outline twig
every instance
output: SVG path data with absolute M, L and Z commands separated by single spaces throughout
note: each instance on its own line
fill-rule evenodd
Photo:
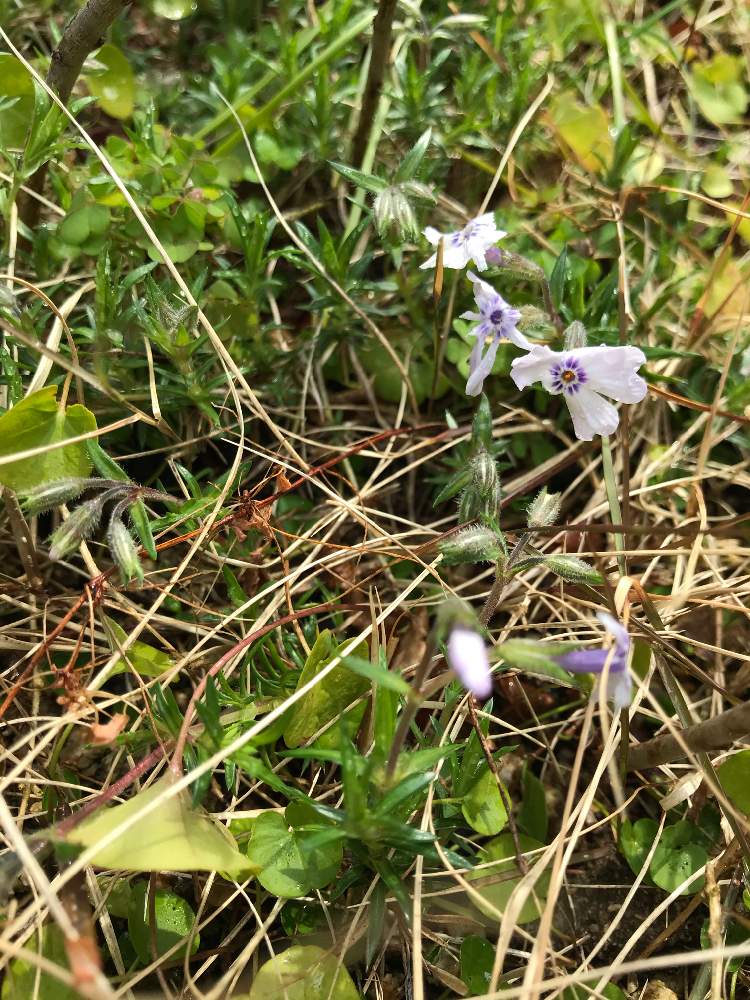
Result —
M 750 733 L 750 703 L 745 703 L 734 707 L 706 721 L 691 726 L 681 731 L 678 736 L 666 735 L 655 738 L 630 748 L 628 771 L 641 770 L 685 759 L 692 753 L 719 751 L 731 747 L 734 742 Z
M 67 24 L 58 45 L 52 54 L 50 66 L 46 78 L 46 83 L 58 96 L 66 104 L 89 53 L 102 44 L 103 37 L 116 18 L 132 0 L 89 0 Z M 47 172 L 47 163 L 43 163 L 28 181 L 28 192 L 19 202 L 19 216 L 26 225 L 33 228 L 38 221 L 41 203 L 37 196 L 43 189 Z
M 377 13 L 373 23 L 370 60 L 367 78 L 363 94 L 357 129 L 352 142 L 351 162 L 358 166 L 361 164 L 380 98 L 391 42 L 393 21 L 397 4 L 396 0 L 380 0 Z

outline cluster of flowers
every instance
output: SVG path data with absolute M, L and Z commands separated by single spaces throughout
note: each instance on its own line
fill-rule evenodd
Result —
M 470 334 L 476 339 L 470 358 L 466 394 L 478 395 L 492 369 L 500 343 L 507 341 L 526 353 L 512 362 L 511 376 L 519 390 L 538 382 L 550 394 L 562 394 L 572 418 L 575 434 L 580 440 L 591 441 L 595 435 L 611 435 L 619 423 L 618 411 L 606 397 L 622 403 L 637 403 L 646 396 L 647 384 L 637 371 L 646 360 L 642 351 L 633 346 L 579 346 L 556 352 L 545 345 L 533 345 L 518 328 L 522 313 L 507 302 L 488 282 L 469 270 L 468 275 L 473 284 L 476 311 L 463 312 L 461 318 L 475 322 Z M 496 244 L 508 234 L 497 228 L 492 212 L 473 219 L 460 230 L 443 234 L 429 226 L 423 234 L 434 247 L 443 246 L 421 265 L 422 269 L 435 268 L 441 252 L 443 268 L 463 269 L 472 262 L 480 273 L 491 264 L 502 263 L 503 255 Z M 612 616 L 600 611 L 597 617 L 615 642 L 607 647 L 571 651 L 556 657 L 558 665 L 569 671 L 603 674 L 607 679 L 607 694 L 618 711 L 631 703 L 632 691 L 628 665 L 630 639 L 623 625 Z M 487 650 L 479 631 L 464 623 L 455 623 L 448 633 L 446 648 L 448 662 L 464 686 L 479 699 L 486 699 L 492 692 L 492 674 Z
M 618 426 L 618 411 L 605 397 L 624 403 L 637 403 L 645 397 L 648 385 L 636 372 L 646 359 L 641 349 L 630 346 L 611 346 L 580 347 L 559 352 L 544 345 L 532 345 L 518 329 L 521 313 L 507 302 L 491 285 L 472 272 L 467 273 L 473 284 L 477 311 L 464 312 L 461 318 L 476 322 L 471 332 L 476 341 L 470 359 L 470 369 L 466 390 L 468 395 L 478 395 L 492 369 L 499 345 L 506 340 L 527 353 L 512 362 L 511 376 L 517 387 L 522 389 L 538 382 L 550 393 L 563 395 L 571 415 L 576 436 L 581 440 L 591 441 L 595 435 L 611 435 Z M 460 269 L 473 262 L 479 272 L 485 271 L 490 261 L 503 259 L 495 244 L 507 234 L 496 227 L 493 214 L 489 213 L 473 219 L 460 231 L 442 234 L 430 226 L 423 233 L 434 247 L 443 241 L 442 267 Z M 437 261 L 437 251 L 420 267 L 435 268 Z

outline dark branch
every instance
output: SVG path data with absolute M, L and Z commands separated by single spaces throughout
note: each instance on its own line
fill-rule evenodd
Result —
M 374 20 L 369 69 L 364 91 L 358 125 L 352 144 L 351 162 L 356 166 L 361 165 L 380 96 L 391 44 L 392 28 L 396 7 L 396 0 L 380 0 L 377 14 Z

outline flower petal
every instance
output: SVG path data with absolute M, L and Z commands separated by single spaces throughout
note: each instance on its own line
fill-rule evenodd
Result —
M 558 354 L 545 345 L 534 345 L 526 356 L 514 359 L 511 366 L 511 377 L 519 389 L 525 388 L 541 380 L 546 390 L 550 390 L 552 382 L 551 369 Z
M 626 629 L 618 620 L 608 613 L 603 611 L 597 611 L 597 617 L 600 622 L 614 638 L 617 650 L 618 656 L 627 656 L 630 646 L 630 638 Z
M 574 353 L 583 366 L 592 388 L 618 401 L 632 403 L 641 401 L 647 393 L 647 382 L 637 374 L 637 370 L 646 360 L 645 356 L 639 348 L 628 346 L 609 347 L 604 346 L 577 349 Z
M 610 671 L 607 681 L 607 698 L 613 701 L 615 713 L 629 707 L 632 701 L 632 683 L 630 675 L 627 669 L 615 672 Z
M 484 337 L 480 335 L 477 340 L 470 359 L 470 372 L 466 387 L 466 394 L 472 396 L 481 394 L 484 381 L 491 372 L 500 342 L 500 338 L 496 336 L 491 343 L 482 357 L 481 353 L 484 341 Z M 478 330 L 483 329 L 479 326 Z
M 423 230 L 423 234 L 429 243 L 434 246 L 437 246 L 443 234 L 433 227 L 428 226 Z M 446 236 L 446 241 L 454 234 L 449 233 L 444 235 Z
M 615 407 L 592 389 L 584 385 L 576 393 L 564 393 L 564 398 L 571 415 L 576 436 L 579 440 L 591 441 L 596 434 L 607 436 L 612 434 L 616 431 L 619 421 L 619 416 Z
M 492 693 L 492 680 L 487 653 L 483 639 L 476 631 L 457 625 L 451 630 L 446 645 L 447 659 L 450 666 L 466 689 L 479 698 L 486 699 Z

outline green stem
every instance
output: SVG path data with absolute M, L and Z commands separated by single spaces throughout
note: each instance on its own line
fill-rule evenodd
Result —
M 601 443 L 603 472 L 612 523 L 622 525 L 622 515 L 609 437 L 601 436 Z M 616 532 L 614 536 L 618 553 L 617 557 L 618 567 L 622 576 L 626 575 L 627 570 L 624 552 L 624 538 L 622 534 Z

